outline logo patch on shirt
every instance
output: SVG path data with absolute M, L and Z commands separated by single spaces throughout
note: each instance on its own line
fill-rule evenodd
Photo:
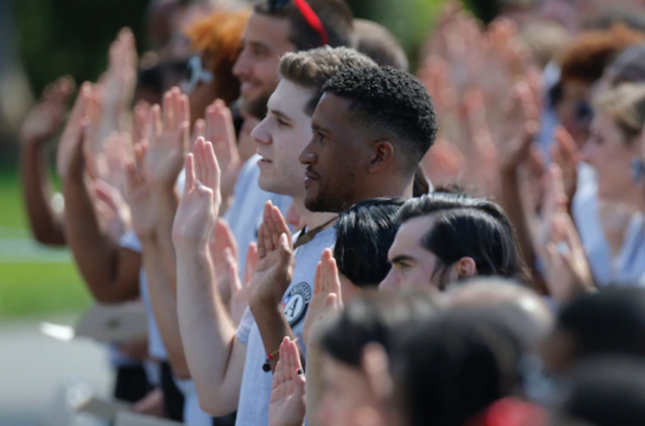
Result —
M 300 322 L 304 317 L 312 296 L 311 288 L 306 282 L 302 282 L 295 285 L 285 296 L 283 304 L 285 316 L 292 328 Z

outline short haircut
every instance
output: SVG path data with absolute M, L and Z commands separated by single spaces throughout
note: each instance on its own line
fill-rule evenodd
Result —
M 354 19 L 354 46 L 357 50 L 371 58 L 380 66 L 391 66 L 406 71 L 409 69 L 409 61 L 403 48 L 394 35 L 384 26 L 372 21 L 363 19 Z
M 433 193 L 408 200 L 398 213 L 398 220 L 401 224 L 416 217 L 431 216 L 434 220 L 432 228 L 420 237 L 420 245 L 437 256 L 443 266 L 451 265 L 463 257 L 471 257 L 475 262 L 478 275 L 497 275 L 516 279 L 523 282 L 528 282 L 527 268 L 522 259 L 514 230 L 507 216 L 499 205 L 485 199 L 474 198 L 462 195 Z
M 431 97 L 422 83 L 409 73 L 390 67 L 380 67 L 364 69 L 344 69 L 328 80 L 323 88 L 324 92 L 349 100 L 352 118 L 392 142 L 402 152 L 403 168 L 412 176 L 420 160 L 434 142 L 437 134 L 437 120 Z
M 279 70 L 281 77 L 305 87 L 316 89 L 316 93 L 307 104 L 306 111 L 308 115 L 312 115 L 323 93 L 322 89 L 326 82 L 343 68 L 358 69 L 369 67 L 377 67 L 376 63 L 366 56 L 351 48 L 341 47 L 332 48 L 325 46 L 305 51 L 289 52 L 283 55 L 280 61 Z
M 214 95 L 229 104 L 239 97 L 239 83 L 232 70 L 242 48 L 242 35 L 250 12 L 244 10 L 236 12 L 217 11 L 205 17 L 196 20 L 186 31 L 191 43 L 192 49 L 196 51 L 205 51 L 211 55 L 211 68 L 214 78 Z
M 616 287 L 606 289 L 600 292 L 579 297 L 563 307 L 557 317 L 556 328 L 569 334 L 574 340 L 574 356 L 578 360 L 593 356 L 604 355 L 625 355 L 645 358 L 645 341 L 643 337 L 645 333 L 645 289 L 630 287 Z
M 340 213 L 335 225 L 337 238 L 334 248 L 334 255 L 340 272 L 344 274 L 352 283 L 360 287 L 370 286 L 375 287 L 385 278 L 390 269 L 387 254 L 396 234 L 397 226 L 395 219 L 397 213 L 404 201 L 397 198 L 378 198 L 359 202 L 348 210 Z
M 344 0 L 306 0 L 309 5 L 319 18 L 328 37 L 328 45 L 333 46 L 350 46 L 353 27 L 353 16 L 351 11 Z M 297 50 L 305 50 L 321 46 L 323 42 L 319 33 L 312 28 L 292 0 L 286 0 L 282 6 L 273 11 L 270 5 L 273 0 L 262 0 L 254 6 L 254 12 L 287 19 L 290 25 L 289 41 L 295 45 Z

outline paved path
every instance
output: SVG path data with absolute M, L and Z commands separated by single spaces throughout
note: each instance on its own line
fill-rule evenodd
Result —
M 72 316 L 52 317 L 0 323 L 0 426 L 54 425 L 58 424 L 53 413 L 57 405 L 60 409 L 62 399 L 60 390 L 66 384 L 80 380 L 87 383 L 100 394 L 105 395 L 109 393 L 111 378 L 108 362 L 107 352 L 103 346 L 87 340 L 62 342 L 43 335 L 39 330 L 40 320 L 69 325 L 75 322 L 76 318 Z

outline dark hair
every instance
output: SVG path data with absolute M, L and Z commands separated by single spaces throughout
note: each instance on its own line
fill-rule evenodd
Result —
M 351 36 L 353 28 L 353 16 L 350 9 L 343 0 L 306 0 L 321 22 L 328 37 L 328 45 L 333 46 L 349 46 L 351 42 Z M 312 28 L 296 5 L 290 0 L 285 1 L 283 6 L 271 7 L 272 0 L 264 0 L 255 5 L 254 12 L 285 18 L 288 20 L 290 28 L 289 41 L 295 45 L 297 50 L 305 50 L 321 46 L 323 42 L 319 33 Z
M 344 274 L 352 283 L 360 287 L 370 286 L 375 287 L 385 278 L 390 268 L 387 255 L 397 230 L 395 219 L 397 213 L 404 201 L 397 198 L 378 198 L 359 202 L 349 209 L 340 213 L 335 225 L 337 238 L 334 248 L 334 255 L 340 272 Z
M 563 400 L 558 408 L 566 416 L 572 419 L 583 421 L 596 426 L 641 426 L 645 420 L 645 365 L 641 359 L 622 357 L 604 357 L 587 361 L 576 366 L 568 382 L 568 388 Z
M 354 119 L 366 125 L 369 129 L 379 133 L 379 137 L 387 138 L 401 150 L 404 170 L 412 175 L 422 157 L 434 142 L 437 131 L 437 121 L 431 97 L 421 82 L 409 73 L 390 67 L 359 69 L 344 69 L 326 82 L 323 91 L 351 101 L 350 110 Z
M 519 373 L 519 365 L 524 349 L 508 324 L 514 321 L 517 313 L 502 308 L 494 310 L 452 307 L 447 311 L 429 320 L 412 323 L 402 332 L 401 343 L 395 347 L 391 361 L 395 398 L 409 426 L 431 425 L 436 426 L 453 426 L 465 424 L 498 399 L 510 395 L 521 387 L 521 377 Z
M 598 293 L 581 296 L 562 308 L 557 318 L 557 329 L 562 330 L 571 335 L 574 341 L 574 357 L 579 358 L 607 354 L 618 354 L 645 357 L 645 289 L 630 287 L 616 287 L 607 289 Z
M 400 335 L 401 329 L 406 327 L 414 320 L 420 321 L 427 320 L 435 315 L 439 308 L 438 304 L 434 296 L 429 292 L 404 292 L 394 293 L 374 291 L 366 291 L 360 296 L 348 303 L 343 310 L 322 327 L 319 336 L 319 341 L 323 351 L 336 360 L 345 364 L 356 367 L 360 366 L 362 353 L 366 344 L 373 342 L 381 344 L 389 354 L 396 343 L 395 338 Z
M 402 223 L 417 217 L 431 215 L 433 219 L 433 225 L 420 239 L 420 245 L 437 256 L 443 266 L 449 266 L 466 256 L 471 257 L 475 262 L 478 275 L 498 275 L 517 279 L 525 282 L 528 278 L 527 269 L 521 257 L 519 247 L 510 221 L 500 206 L 488 200 L 468 197 L 463 195 L 432 193 L 407 201 L 399 212 L 398 221 Z
M 391 66 L 408 72 L 409 66 L 408 59 L 402 46 L 393 34 L 384 26 L 372 21 L 363 19 L 354 19 L 354 46 L 357 50 L 371 58 L 380 66 Z
M 315 88 L 316 92 L 306 105 L 306 114 L 312 115 L 322 95 L 322 89 L 327 80 L 337 73 L 342 68 L 361 69 L 367 67 L 377 67 L 376 63 L 365 55 L 351 48 L 341 47 L 332 48 L 328 46 L 303 51 L 295 52 L 289 52 L 283 55 L 280 61 L 279 70 L 281 77 L 305 87 Z

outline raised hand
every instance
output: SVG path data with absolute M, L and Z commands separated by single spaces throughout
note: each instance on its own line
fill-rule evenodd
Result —
M 216 154 L 222 171 L 221 184 L 222 199 L 226 202 L 232 197 L 234 188 L 242 163 L 238 149 L 235 131 L 231 113 L 223 101 L 218 99 L 206 109 L 205 128 L 206 139 L 212 142 Z
M 59 176 L 64 179 L 69 176 L 73 165 L 78 166 L 80 161 L 83 166 L 83 155 L 82 148 L 79 150 L 81 144 L 83 129 L 83 122 L 85 117 L 87 105 L 89 104 L 92 91 L 91 84 L 85 82 L 81 88 L 73 107 L 63 132 L 61 136 L 57 151 L 57 169 Z
M 137 235 L 142 239 L 154 234 L 157 215 L 157 208 L 152 201 L 153 189 L 149 183 L 143 165 L 146 156 L 148 147 L 147 144 L 142 142 L 135 145 L 134 152 L 134 159 L 126 164 L 126 199 L 130 207 L 132 215 L 132 226 Z
M 181 170 L 185 154 L 188 148 L 190 124 L 188 98 L 177 88 L 173 88 L 165 93 L 163 100 L 163 110 L 157 105 L 153 106 L 146 124 L 146 139 L 148 143 L 148 151 L 144 163 L 144 167 L 147 177 L 153 185 L 161 185 L 173 187 Z
M 172 233 L 173 243 L 177 249 L 206 249 L 218 214 L 221 198 L 219 191 L 220 170 L 211 144 L 199 137 L 195 144 L 193 152 L 186 155 L 186 176 L 185 187 L 175 216 Z
M 215 225 L 212 236 L 209 242 L 209 249 L 212 262 L 215 268 L 218 288 L 223 301 L 225 305 L 229 306 L 232 296 L 241 286 L 238 274 L 237 244 L 234 235 L 224 220 L 218 219 Z
M 22 124 L 20 132 L 20 138 L 23 143 L 41 145 L 56 134 L 62 123 L 69 99 L 75 88 L 74 80 L 68 76 L 64 76 L 59 78 L 53 83 L 46 87 L 40 100 L 33 108 L 31 108 Z
M 551 227 L 550 238 L 545 249 L 546 254 L 544 258 L 546 262 L 545 275 L 547 286 L 552 297 L 559 304 L 565 303 L 577 294 L 594 290 L 593 277 L 580 240 L 570 215 L 565 211 L 561 211 L 551 218 Z
M 305 417 L 305 388 L 306 382 L 302 365 L 300 359 L 296 342 L 285 336 L 280 346 L 280 356 L 273 377 L 271 396 L 269 406 L 269 426 L 303 426 Z
M 102 115 L 98 143 L 103 142 L 107 136 L 114 131 L 122 131 L 125 117 L 129 106 L 133 99 L 136 79 L 137 56 L 134 37 L 131 31 L 127 28 L 123 28 L 119 33 L 115 41 L 111 44 L 108 56 L 108 69 L 100 79 L 101 92 L 101 105 Z M 99 145 L 95 149 L 99 150 L 103 147 Z
M 105 229 L 113 241 L 117 243 L 122 235 L 131 227 L 131 216 L 130 209 L 119 190 L 106 182 L 99 180 L 92 181 L 95 197 L 94 201 L 98 219 L 101 225 L 102 229 Z
M 279 306 L 286 290 L 291 280 L 294 264 L 294 251 L 291 239 L 291 234 L 279 209 L 269 201 L 264 205 L 263 220 L 258 233 L 258 261 L 251 282 L 252 292 L 250 306 L 255 306 L 268 304 L 272 306 Z
M 317 266 L 316 271 L 314 287 L 314 292 L 306 315 L 303 333 L 303 337 L 306 345 L 309 346 L 314 338 L 316 326 L 322 322 L 327 317 L 333 313 L 342 309 L 342 301 L 341 286 L 336 262 L 330 249 L 325 249 L 321 255 L 321 259 Z
M 550 153 L 553 160 L 561 169 L 565 193 L 569 200 L 572 200 L 577 188 L 577 169 L 581 159 L 581 154 L 573 138 L 565 128 L 558 126 L 555 130 L 554 134 L 555 142 L 551 147 Z
M 237 326 L 239 323 L 248 305 L 252 290 L 251 282 L 258 258 L 257 244 L 253 242 L 249 244 L 246 254 L 246 260 L 242 283 L 239 282 L 239 279 L 230 281 L 232 294 L 229 307 L 229 311 L 231 318 Z M 237 277 L 238 271 L 237 263 L 232 254 L 227 254 L 226 259 L 228 271 L 226 273 L 232 277 Z

